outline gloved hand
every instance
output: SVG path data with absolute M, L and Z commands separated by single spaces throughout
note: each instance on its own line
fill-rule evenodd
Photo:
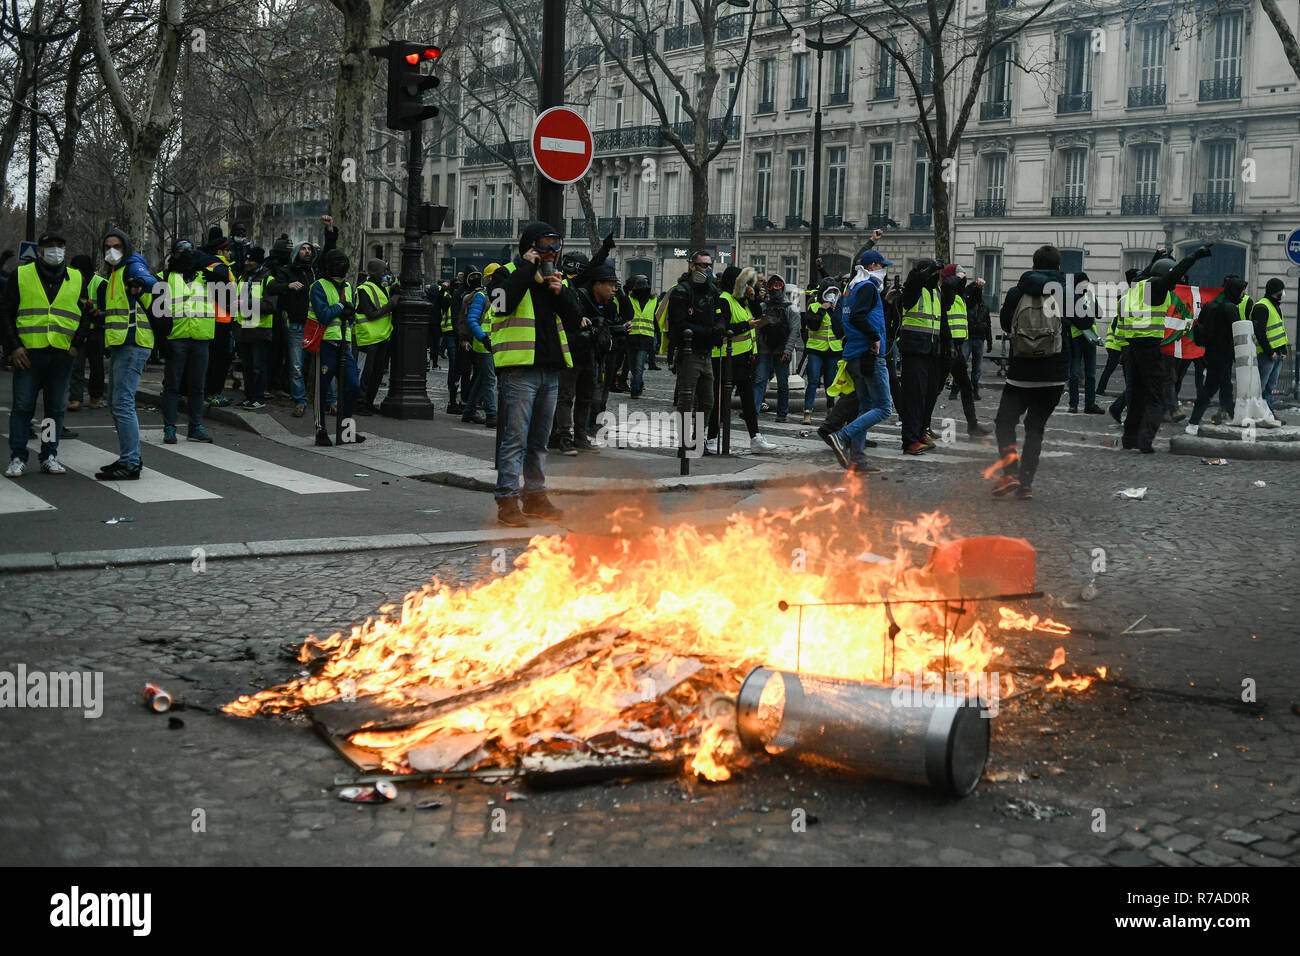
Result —
M 342 305 L 340 316 L 346 319 L 353 319 L 357 313 L 354 305 L 345 302 Z
M 610 234 L 605 237 L 603 241 L 602 248 L 608 251 L 614 249 L 616 245 L 613 232 L 611 230 Z
M 1212 256 L 1212 243 L 1208 243 L 1195 250 L 1194 257 L 1198 260 Z

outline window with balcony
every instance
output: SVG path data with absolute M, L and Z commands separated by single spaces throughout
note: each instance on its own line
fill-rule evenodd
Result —
M 880 99 L 893 98 L 895 94 L 896 62 L 892 51 L 896 46 L 895 42 L 891 40 L 886 44 L 878 44 L 877 49 L 878 62 L 877 67 L 875 98 Z
M 661 212 L 667 214 L 677 214 L 680 207 L 680 171 L 671 171 L 664 176 L 664 190 L 661 203 Z
M 513 183 L 508 182 L 503 185 L 503 218 L 511 222 L 514 218 L 514 188 Z
M 1159 196 L 1158 174 L 1160 149 L 1159 145 L 1144 145 L 1135 147 L 1132 152 L 1133 168 L 1133 192 L 1122 196 L 1122 214 L 1135 216 L 1159 214 Z
M 1137 85 L 1128 90 L 1128 107 L 1133 108 L 1165 105 L 1166 100 L 1165 61 L 1167 42 L 1167 29 L 1164 23 L 1145 24 L 1138 32 L 1138 66 Z
M 756 175 L 755 179 L 756 187 L 755 216 L 759 218 L 770 219 L 770 202 L 772 163 L 772 156 L 770 152 L 756 154 Z
M 1063 152 L 1061 165 L 1062 171 L 1062 194 L 1052 197 L 1051 212 L 1052 216 L 1081 216 L 1085 214 L 1086 196 L 1086 149 L 1068 149 Z
M 1011 53 L 1011 44 L 1003 43 L 993 48 L 990 52 L 985 83 L 985 97 L 981 104 L 981 120 L 1005 119 L 1010 117 Z
M 1241 95 L 1241 55 L 1242 11 L 1233 11 L 1222 14 L 1215 20 L 1212 57 L 1210 63 L 1212 74 L 1210 78 L 1201 80 L 1199 100 L 1204 101 L 1238 99 Z
M 606 202 L 607 216 L 614 217 L 620 215 L 620 194 L 621 178 L 617 175 L 607 177 L 607 197 Z
M 932 202 L 930 180 L 931 163 L 927 147 L 923 141 L 917 140 L 914 147 L 915 156 L 914 175 L 914 199 L 910 224 L 910 228 L 930 228 L 932 220 Z
M 725 114 L 727 110 L 736 94 L 736 88 L 738 83 L 739 75 L 737 69 L 728 69 L 725 74 L 726 80 L 723 90 L 723 97 L 720 104 L 719 114 Z
M 1092 107 L 1091 96 L 1091 64 L 1092 58 L 1090 33 L 1078 33 L 1065 38 L 1065 61 L 1063 79 L 1063 91 L 1058 97 L 1058 114 L 1065 113 L 1090 112 Z
M 718 169 L 716 185 L 717 198 L 715 203 L 710 204 L 719 213 L 723 215 L 735 215 L 735 169 L 731 167 Z
M 764 19 L 765 26 L 776 26 L 781 24 L 780 13 L 780 0 L 766 0 L 768 1 L 764 4 L 767 8 Z
M 1000 306 L 1000 283 L 1002 271 L 1002 250 L 981 250 L 976 253 L 979 265 L 978 278 L 983 278 L 986 284 L 983 289 L 983 297 L 986 304 L 995 312 Z
M 847 148 L 843 146 L 834 146 L 827 149 L 827 188 L 826 221 L 828 229 L 838 227 L 843 221 L 845 204 L 846 160 Z
M 803 215 L 806 174 L 806 150 L 802 149 L 789 151 L 788 203 L 787 228 L 798 228 Z M 794 220 L 792 225 L 789 220 Z
M 873 144 L 871 148 L 871 177 L 872 189 L 870 215 L 876 218 L 885 218 L 889 216 L 889 210 L 892 174 L 892 144 Z
M 848 104 L 851 80 L 851 48 L 846 46 L 837 49 L 833 52 L 832 63 L 832 88 L 830 96 L 830 105 Z
M 380 208 L 380 198 L 378 192 L 381 184 L 373 183 L 370 186 L 370 194 L 369 198 L 371 211 L 370 222 L 370 229 L 375 230 L 379 229 L 381 211 Z
M 809 80 L 810 54 L 806 52 L 795 54 L 793 58 L 791 109 L 799 109 L 806 108 L 809 104 Z
M 497 219 L 496 212 L 497 186 L 494 184 L 489 184 L 486 188 L 487 219 Z
M 466 218 L 473 220 L 479 219 L 479 189 L 477 185 L 472 185 L 467 188 L 467 206 L 468 214 Z
M 1235 212 L 1235 194 L 1236 168 L 1235 151 L 1236 143 L 1233 139 L 1207 142 L 1204 148 L 1207 189 L 1206 193 L 1193 193 L 1193 212 L 1197 214 L 1225 214 Z
M 1006 177 L 1007 157 L 1006 153 L 990 153 L 984 157 L 984 198 L 975 200 L 975 217 L 997 217 L 1004 216 L 1006 212 Z
M 760 80 L 759 101 L 757 112 L 761 114 L 774 112 L 775 108 L 776 76 L 776 59 L 769 58 L 761 61 L 760 68 Z
M 622 128 L 624 116 L 624 87 L 620 85 L 611 88 L 609 106 L 610 107 L 608 128 L 613 129 Z

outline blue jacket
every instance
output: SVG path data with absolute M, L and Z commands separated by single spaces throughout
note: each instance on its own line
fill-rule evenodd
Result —
M 332 306 L 328 303 L 320 283 L 334 281 L 327 278 L 321 278 L 311 284 L 310 293 L 311 306 L 317 321 L 322 324 L 327 324 L 345 311 L 345 307 L 350 305 L 340 292 L 340 298 L 338 303 Z
M 869 279 L 859 283 L 850 294 L 843 297 L 839 306 L 841 310 L 841 323 L 845 333 L 843 356 L 845 361 L 870 353 L 873 343 L 880 343 L 879 354 L 884 355 L 888 350 L 885 316 L 883 302 L 875 282 Z
M 489 338 L 489 334 L 482 328 L 480 321 L 486 308 L 486 295 L 482 290 L 478 290 L 471 300 L 466 316 L 466 323 L 472 336 L 478 341 L 483 342 Z

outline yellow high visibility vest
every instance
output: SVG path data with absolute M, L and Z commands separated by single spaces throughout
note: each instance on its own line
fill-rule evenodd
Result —
M 166 304 L 174 322 L 168 339 L 187 339 L 202 341 L 214 339 L 216 318 L 214 305 L 207 292 L 207 284 L 200 271 L 192 282 L 187 283 L 182 275 L 173 272 L 167 275 L 168 300 Z
M 1118 325 L 1118 335 L 1127 340 L 1152 338 L 1163 339 L 1165 335 L 1165 321 L 1169 307 L 1172 301 L 1172 294 L 1167 294 L 1163 302 L 1153 305 L 1148 302 L 1150 279 L 1143 279 L 1133 286 L 1124 297 Z
M 80 295 L 82 282 L 80 271 L 70 268 L 52 303 L 48 299 L 44 286 L 37 272 L 37 265 L 33 262 L 21 266 L 17 269 L 19 297 L 16 324 L 21 344 L 26 349 L 51 347 L 67 351 L 81 321 Z
M 1257 304 L 1263 304 L 1269 315 L 1265 330 L 1269 350 L 1274 351 L 1289 344 L 1282 316 L 1279 311 L 1270 299 L 1264 297 Z M 1261 344 L 1257 343 L 1257 354 L 1263 354 L 1264 350 Z
M 823 315 L 820 323 L 810 329 L 806 345 L 808 350 L 821 352 L 825 351 L 842 352 L 843 348 L 843 341 L 834 335 L 830 310 L 826 309 L 822 303 L 815 301 L 810 304 L 808 311 L 814 316 Z
M 528 289 L 512 313 L 493 317 L 491 335 L 495 368 L 534 365 L 536 352 L 536 315 L 532 298 L 532 290 Z M 560 318 L 556 314 L 555 319 L 565 366 L 572 369 L 573 365 L 569 344 Z M 511 261 L 500 268 L 511 274 L 516 268 L 515 261 Z M 567 279 L 562 279 L 562 284 L 567 285 Z
M 638 303 L 636 299 L 631 298 L 634 316 L 629 334 L 653 337 L 654 333 L 654 314 L 657 304 L 657 298 L 648 298 L 644 306 Z
M 341 293 L 336 285 L 332 280 L 324 279 L 318 279 L 313 283 L 312 290 L 319 284 L 324 292 L 327 305 L 333 306 L 345 301 L 351 303 L 354 299 L 352 284 L 345 282 Z M 323 336 L 323 341 L 342 341 L 342 315 L 336 315 L 326 326 Z M 318 320 L 311 303 L 311 297 L 309 293 L 309 305 L 308 316 L 314 320 Z
M 904 313 L 901 324 L 901 330 L 921 333 L 938 336 L 940 328 L 940 306 L 939 295 L 924 287 L 920 296 L 912 308 Z
M 967 339 L 969 335 L 968 314 L 966 304 L 960 294 L 955 295 L 948 311 L 948 320 L 950 335 L 953 340 L 958 342 Z
M 726 302 L 730 312 L 728 325 L 742 321 L 748 321 L 750 315 L 747 309 L 730 293 L 723 292 L 720 297 Z M 735 356 L 746 354 L 754 350 L 755 346 L 754 330 L 751 328 L 731 340 L 731 355 Z M 712 349 L 712 356 L 716 358 L 724 357 L 726 353 L 726 344 L 725 339 L 723 344 Z
M 152 349 L 155 343 L 154 334 L 148 322 L 147 315 L 153 298 L 150 292 L 143 293 L 134 304 L 125 290 L 125 267 L 119 267 L 111 272 L 108 278 L 105 296 L 105 346 L 109 348 L 124 344 L 131 328 L 135 330 L 135 345 Z
M 847 371 L 847 363 L 842 360 L 838 362 L 836 377 L 826 391 L 827 396 L 836 397 L 842 394 L 848 395 L 855 393 L 855 387 L 852 377 Z
M 392 334 L 393 328 L 390 314 L 374 319 L 365 319 L 358 313 L 355 329 L 357 347 L 361 347 L 388 341 Z M 383 309 L 388 303 L 389 297 L 385 291 L 374 282 L 368 280 L 360 285 L 357 290 L 358 300 L 355 304 L 359 304 L 359 295 L 362 290 L 366 291 L 371 301 L 377 309 Z

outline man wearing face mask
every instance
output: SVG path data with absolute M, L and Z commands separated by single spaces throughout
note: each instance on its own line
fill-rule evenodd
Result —
M 332 249 L 321 256 L 320 268 L 321 276 L 311 285 L 309 317 L 325 327 L 316 358 L 319 368 L 315 393 L 323 399 L 326 384 L 334 379 L 341 365 L 343 372 L 341 403 L 342 420 L 353 419 L 361 388 L 360 376 L 351 347 L 352 323 L 357 313 L 352 286 L 347 280 L 351 270 L 349 258 L 340 249 Z M 316 445 L 326 447 L 333 444 L 324 425 L 324 411 L 319 397 L 316 406 Z M 341 440 L 342 444 L 365 442 L 365 437 L 355 431 L 351 440 Z
M 243 273 L 238 281 L 235 301 L 238 323 L 234 329 L 235 342 L 243 369 L 245 398 L 240 407 L 249 410 L 257 410 L 265 407 L 269 368 L 269 353 L 272 340 L 275 305 L 274 299 L 266 295 L 266 288 L 273 278 L 273 265 L 267 261 L 264 250 L 259 247 L 248 248 L 243 263 Z
M 389 364 L 389 345 L 393 329 L 391 317 L 396 307 L 399 296 L 397 287 L 390 292 L 382 283 L 387 273 L 387 265 L 383 260 L 373 259 L 368 262 L 364 281 L 358 287 L 356 297 L 358 317 L 356 325 L 356 341 L 358 350 L 362 356 L 362 398 L 356 410 L 359 415 L 372 416 L 380 410 L 373 404 L 383 376 Z
M 529 517 L 552 519 L 563 516 L 545 494 L 545 462 L 558 396 L 560 370 L 574 367 L 569 342 L 582 317 L 575 294 L 556 267 L 564 243 L 552 225 L 534 220 L 524 225 L 518 245 L 519 254 L 495 272 L 486 294 L 493 309 L 491 348 L 499 383 L 498 415 L 501 435 L 497 456 L 498 475 L 495 495 L 499 522 L 511 527 L 527 526 Z M 501 311 L 497 313 L 497 299 L 501 299 Z
M 767 324 L 756 330 L 758 361 L 754 384 L 755 405 L 761 405 L 769 382 L 774 374 L 777 379 L 777 423 L 785 423 L 789 413 L 789 374 L 801 344 L 799 311 L 787 300 L 785 282 L 779 275 L 773 275 L 764 282 L 765 297 L 763 309 Z
M 97 334 L 92 332 L 87 338 L 84 348 L 75 359 L 70 384 L 67 411 L 74 412 L 81 409 L 88 392 L 89 400 L 85 406 L 93 410 L 102 407 L 104 403 L 105 375 L 103 345 Z M 87 285 L 87 301 L 83 303 L 83 317 L 96 324 L 99 317 L 93 312 L 98 288 L 104 278 L 96 273 L 94 261 L 87 255 L 79 255 L 71 258 L 69 266 L 83 276 L 90 276 Z
M 694 418 L 691 413 L 703 413 L 708 419 L 713 411 L 715 386 L 711 351 L 723 344 L 729 313 L 713 280 L 713 256 L 706 250 L 697 250 L 690 256 L 687 272 L 682 274 L 668 297 L 669 349 L 674 358 L 676 375 L 674 405 L 685 428 Z M 686 352 L 686 334 L 691 332 L 690 353 Z M 687 437 L 698 448 L 699 436 Z
M 133 252 L 129 237 L 119 229 L 110 229 L 103 238 L 104 260 L 110 270 L 96 291 L 96 306 L 102 317 L 103 338 L 108 360 L 109 403 L 119 442 L 119 458 L 98 470 L 95 478 L 104 481 L 138 480 L 142 467 L 138 419 L 135 406 L 135 397 L 142 371 L 154 345 L 169 331 L 164 317 L 152 315 L 152 290 L 161 283 L 152 273 L 142 255 Z
M 641 396 L 644 386 L 644 372 L 647 367 L 647 360 L 653 361 L 656 347 L 655 325 L 654 316 L 659 301 L 652 296 L 649 278 L 643 275 L 637 275 L 630 278 L 628 290 L 633 312 L 632 326 L 628 334 L 628 347 L 631 357 L 631 372 L 630 395 L 633 400 Z
M 53 440 L 41 442 L 40 459 L 42 473 L 64 475 L 67 469 L 57 460 L 58 442 L 62 434 L 72 365 L 91 332 L 90 322 L 83 322 L 81 301 L 86 298 L 87 277 L 66 266 L 66 242 L 60 233 L 48 232 L 38 238 L 36 262 L 21 265 L 0 296 L 0 333 L 14 365 L 9 437 L 11 459 L 4 476 L 15 479 L 25 473 L 28 454 L 27 443 L 38 391 L 44 395 L 44 417 L 54 422 Z
M 867 434 L 870 428 L 887 418 L 891 412 L 889 370 L 886 358 L 889 348 L 884 302 L 884 290 L 888 266 L 894 264 L 873 248 L 859 252 L 857 263 L 860 270 L 839 303 L 840 324 L 845 333 L 843 356 L 847 373 L 852 380 L 860 414 L 837 432 L 822 434 L 842 466 L 863 474 L 879 473 L 880 469 L 870 464 L 865 457 Z
M 1264 296 L 1254 306 L 1250 313 L 1250 318 L 1254 328 L 1257 355 L 1263 395 L 1269 408 L 1273 410 L 1273 393 L 1289 343 L 1280 309 L 1284 293 L 1284 284 L 1281 278 L 1272 278 L 1266 283 Z
M 751 449 L 757 451 L 772 451 L 775 445 L 758 432 L 757 407 L 754 402 L 753 363 L 755 356 L 755 328 L 759 321 L 753 314 L 757 307 L 756 274 L 753 269 L 741 269 L 733 264 L 724 271 L 721 282 L 720 307 L 727 319 L 731 358 L 724 379 L 722 365 L 728 361 L 726 339 L 712 350 L 714 379 L 728 381 L 720 402 L 716 403 L 709 421 L 707 451 L 713 454 L 721 454 L 720 426 L 722 414 L 730 412 L 731 388 L 739 389 L 742 414 L 751 442 Z
M 163 412 L 165 444 L 175 444 L 180 390 L 184 384 L 187 393 L 188 441 L 209 442 L 213 441 L 203 426 L 204 392 L 210 344 L 214 340 L 216 323 L 215 306 L 209 293 L 204 273 L 197 263 L 193 243 L 180 239 L 174 243 L 163 278 L 167 295 L 154 297 L 152 308 L 171 323 L 164 372 Z
M 310 305 L 310 290 L 317 277 L 316 266 L 319 256 L 333 249 L 337 243 L 338 231 L 333 225 L 332 217 L 325 215 L 320 218 L 326 230 L 323 248 L 319 251 L 308 241 L 299 243 L 290 254 L 287 265 L 276 278 L 267 284 L 266 294 L 276 297 L 279 309 L 284 313 L 286 324 L 291 397 L 295 404 L 294 417 L 301 417 L 305 414 L 307 401 L 306 380 L 303 371 L 302 336 Z M 332 394 L 332 385 L 326 392 L 327 405 Z
M 954 264 L 948 264 L 941 269 L 939 295 L 944 321 L 941 325 L 940 365 L 930 387 L 927 408 L 926 426 L 928 435 L 936 401 L 943 389 L 945 379 L 951 374 L 955 391 L 959 391 L 970 436 L 988 435 L 989 430 L 978 424 L 971 383 L 962 349 L 969 337 L 968 311 L 965 297 L 966 273 Z
M 928 415 L 928 400 L 932 380 L 937 373 L 942 319 L 942 308 L 937 287 L 943 266 L 934 259 L 921 259 L 916 262 L 903 285 L 899 301 L 902 313 L 898 342 L 902 361 L 900 416 L 902 423 L 902 442 L 905 455 L 920 455 L 935 444 L 926 434 Z

